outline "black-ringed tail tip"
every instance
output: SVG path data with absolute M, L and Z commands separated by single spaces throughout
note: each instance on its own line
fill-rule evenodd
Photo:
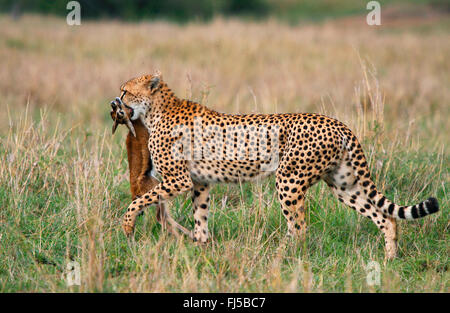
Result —
M 406 207 L 400 206 L 396 211 L 394 207 L 393 212 L 392 211 L 392 203 L 387 212 L 391 215 L 396 213 L 397 217 L 401 219 L 408 219 L 408 220 L 421 218 L 439 211 L 439 205 L 437 199 L 431 196 L 430 198 L 418 204 Z
M 428 214 L 432 214 L 439 211 L 439 205 L 437 199 L 433 197 L 430 197 L 427 201 L 427 208 Z
M 439 211 L 439 205 L 437 199 L 433 197 L 430 197 L 430 198 L 426 200 L 419 204 L 411 206 L 410 213 L 411 218 L 414 219 L 420 218 L 435 213 Z M 400 210 L 399 213 L 399 217 L 402 218 L 407 218 L 405 212 L 402 217 Z

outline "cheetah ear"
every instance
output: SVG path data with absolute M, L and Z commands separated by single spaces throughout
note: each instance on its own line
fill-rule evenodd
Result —
M 160 84 L 160 78 L 158 77 L 152 77 L 150 80 L 149 85 L 149 89 L 152 91 L 156 90 L 159 86 Z
M 149 87 L 152 92 L 157 90 L 160 86 L 161 80 L 162 80 L 162 76 L 160 71 L 156 71 L 155 73 L 150 80 L 149 85 Z

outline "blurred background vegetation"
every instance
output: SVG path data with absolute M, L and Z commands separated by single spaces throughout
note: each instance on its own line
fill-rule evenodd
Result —
M 113 0 L 78 0 L 81 5 L 83 18 L 97 19 L 112 18 L 128 21 L 136 21 L 146 19 L 165 19 L 177 22 L 198 21 L 208 21 L 218 16 L 254 19 L 260 19 L 270 17 L 275 17 L 293 23 L 304 21 L 319 21 L 324 19 L 359 14 L 365 11 L 365 5 L 361 5 L 362 0 L 325 0 L 321 1 L 311 0 L 163 0 L 131 0 L 127 1 Z M 65 16 L 67 12 L 66 6 L 69 0 L 0 0 L 0 12 L 9 13 L 17 19 L 22 14 L 27 12 Z M 380 5 L 425 4 L 430 5 L 442 11 L 450 12 L 450 1 L 446 0 L 379 0 Z

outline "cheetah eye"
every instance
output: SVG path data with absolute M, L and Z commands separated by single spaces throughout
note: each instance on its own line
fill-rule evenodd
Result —
M 120 98 L 122 101 L 123 99 L 123 98 L 127 92 L 128 91 L 124 90 L 121 95 Z

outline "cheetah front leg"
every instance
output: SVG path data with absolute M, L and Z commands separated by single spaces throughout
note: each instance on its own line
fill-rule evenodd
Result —
M 192 189 L 193 184 L 189 175 L 180 175 L 173 177 L 163 177 L 163 181 L 150 191 L 146 193 L 140 198 L 134 201 L 130 204 L 124 217 L 122 226 L 126 235 L 129 236 L 133 233 L 135 225 L 136 218 L 143 210 L 147 206 L 171 199 L 173 197 Z
M 202 244 L 207 242 L 208 238 L 208 224 L 209 202 L 210 201 L 209 194 L 209 185 L 206 184 L 194 183 L 194 186 L 192 196 L 193 203 L 194 221 L 195 222 L 193 240 Z

